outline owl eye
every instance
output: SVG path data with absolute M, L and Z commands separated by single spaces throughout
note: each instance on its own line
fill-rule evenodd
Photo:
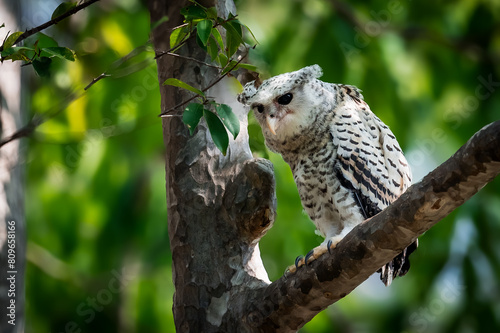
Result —
M 259 113 L 263 113 L 264 111 L 264 106 L 261 104 L 258 104 L 254 105 L 254 107 Z
M 277 101 L 278 101 L 278 103 L 282 105 L 286 105 L 290 103 L 291 102 L 293 98 L 293 94 L 289 93 L 288 93 L 279 97 Z

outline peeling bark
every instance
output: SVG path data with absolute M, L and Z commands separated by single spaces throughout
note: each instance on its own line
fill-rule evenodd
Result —
M 253 159 L 248 146 L 246 114 L 229 94 L 223 81 L 207 93 L 221 102 L 229 104 L 240 118 L 242 131 L 236 141 L 231 141 L 227 156 L 222 156 L 211 141 L 206 124 L 202 123 L 192 137 L 180 117 L 181 112 L 162 120 L 166 154 L 166 180 L 169 234 L 173 263 L 173 277 L 175 289 L 173 310 L 176 328 L 179 332 L 294 332 L 325 308 L 344 297 L 387 262 L 391 260 L 419 236 L 468 199 L 500 172 L 500 121 L 489 125 L 480 131 L 452 157 L 411 188 L 384 211 L 357 227 L 342 240 L 331 255 L 326 254 L 309 265 L 270 284 L 260 258 L 258 241 L 272 225 L 275 213 L 275 184 L 271 162 L 261 159 Z M 215 70 L 181 58 L 164 56 L 157 60 L 159 84 L 171 76 L 196 86 L 207 87 L 217 76 Z M 168 49 L 169 29 L 181 24 L 180 10 L 188 1 L 151 0 L 149 5 L 153 23 L 167 14 L 170 20 L 153 31 L 153 42 L 157 53 Z M 192 96 L 173 87 L 160 85 L 162 112 Z M 184 55 L 204 61 L 206 57 L 193 40 L 181 49 Z M 220 16 L 235 10 L 232 0 L 220 0 L 216 3 Z

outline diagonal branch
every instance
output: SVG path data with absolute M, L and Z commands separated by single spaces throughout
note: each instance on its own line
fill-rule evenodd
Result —
M 294 332 L 324 309 L 347 295 L 384 264 L 391 260 L 407 246 L 471 197 L 500 173 L 500 121 L 496 121 L 480 130 L 449 159 L 407 190 L 401 197 L 385 210 L 357 227 L 341 241 L 331 255 L 325 254 L 309 266 L 303 266 L 294 274 L 284 276 L 270 285 L 255 292 L 251 299 L 255 300 L 249 308 L 253 310 L 246 314 L 246 322 L 255 328 L 255 332 Z
M 91 5 L 100 0 L 89 0 L 76 6 L 70 10 L 59 16 L 36 27 L 26 31 L 17 38 L 13 45 L 14 45 L 39 32 L 49 27 L 58 23 L 64 19 Z M 3 51 L 3 43 L 0 47 L 0 52 Z

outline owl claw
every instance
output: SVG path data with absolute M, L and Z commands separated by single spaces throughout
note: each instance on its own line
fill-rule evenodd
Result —
M 295 267 L 298 268 L 302 266 L 304 264 L 302 263 L 301 265 L 301 262 L 304 258 L 304 256 L 300 255 L 295 259 Z
M 332 254 L 332 250 L 331 247 L 333 243 L 331 239 L 329 241 L 328 239 L 327 245 L 327 249 L 330 255 Z
M 314 250 L 310 250 L 312 251 L 309 251 L 305 257 L 305 265 L 308 265 L 308 262 L 311 257 L 313 257 L 313 259 L 315 259 L 314 256 Z

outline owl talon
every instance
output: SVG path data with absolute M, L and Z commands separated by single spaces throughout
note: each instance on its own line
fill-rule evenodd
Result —
M 331 255 L 332 254 L 332 250 L 334 249 L 331 248 L 333 243 L 331 239 L 329 241 L 328 239 L 327 245 L 327 249 L 329 254 Z M 335 248 L 334 246 L 333 248 Z
M 304 258 L 304 256 L 300 255 L 295 259 L 295 267 L 298 268 L 304 265 L 304 263 L 301 263 Z
M 315 260 L 314 255 L 314 250 L 309 251 L 306 255 L 304 261 L 306 266 L 307 265 L 309 264 L 309 259 L 313 258 L 312 262 L 313 261 Z

